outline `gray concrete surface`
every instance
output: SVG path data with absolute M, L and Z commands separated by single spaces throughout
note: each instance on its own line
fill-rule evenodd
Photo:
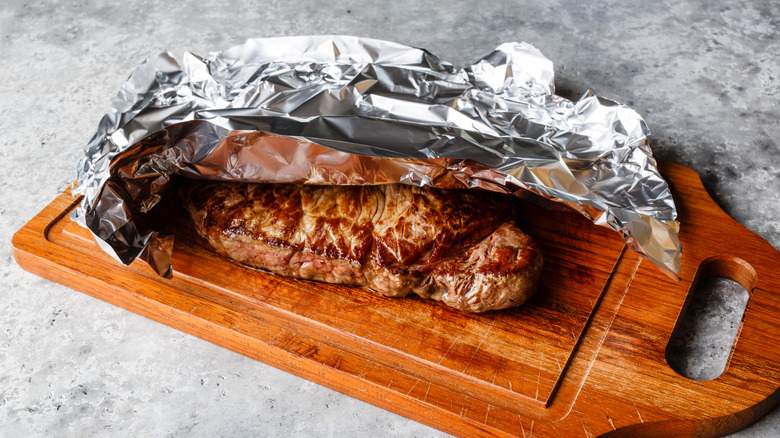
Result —
M 780 136 L 780 3 L 773 0 L 537 2 L 415 1 L 256 2 L 242 1 L 160 1 L 126 0 L 122 2 L 5 0 L 0 8 L 0 436 L 365 436 L 436 437 L 444 434 L 152 322 L 23 271 L 12 259 L 10 243 L 13 233 L 70 184 L 83 148 L 123 80 L 146 57 L 167 48 L 179 58 L 185 50 L 200 53 L 222 50 L 253 37 L 312 34 L 348 34 L 385 39 L 425 48 L 459 66 L 479 58 L 504 41 L 529 41 L 556 64 L 558 94 L 574 99 L 588 90 L 629 104 L 645 117 L 653 133 L 651 141 L 658 158 L 694 168 L 720 206 L 735 219 L 780 249 L 780 168 L 778 140 Z M 695 352 L 677 362 L 701 379 L 719 373 L 715 359 L 729 350 L 716 344 L 727 335 L 717 329 L 740 315 L 740 293 L 727 293 L 701 307 L 704 334 L 688 333 L 677 342 Z M 736 436 L 742 437 L 780 437 L 780 408 Z

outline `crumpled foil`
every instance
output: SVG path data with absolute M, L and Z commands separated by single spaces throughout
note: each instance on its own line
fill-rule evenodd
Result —
M 457 69 L 424 50 L 384 41 L 346 36 L 314 36 L 259 39 L 204 57 L 186 52 L 180 64 L 169 53 L 161 53 L 142 63 L 121 88 L 109 112 L 102 119 L 79 164 L 77 184 L 72 192 L 85 196 L 71 218 L 90 229 L 101 248 L 126 265 L 140 256 L 162 275 L 171 276 L 172 240 L 144 222 L 143 217 L 162 197 L 173 176 L 243 181 L 324 184 L 377 184 L 395 182 L 449 188 L 487 189 L 522 196 L 532 193 L 574 208 L 594 222 L 621 233 L 628 245 L 671 273 L 679 272 L 681 251 L 675 207 L 668 185 L 659 174 L 647 140 L 649 131 L 641 116 L 626 106 L 588 93 L 576 103 L 555 95 L 553 64 L 529 43 L 507 43 L 467 68 Z

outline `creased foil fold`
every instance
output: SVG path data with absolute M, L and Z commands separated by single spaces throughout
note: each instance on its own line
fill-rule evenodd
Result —
M 457 69 L 426 51 L 389 42 L 348 36 L 316 36 L 259 39 L 204 57 L 186 52 L 180 64 L 168 53 L 157 54 L 140 65 L 121 88 L 109 112 L 102 119 L 79 164 L 75 193 L 85 197 L 71 217 L 91 230 L 101 248 L 126 265 L 140 256 L 162 275 L 169 276 L 172 241 L 144 223 L 143 216 L 161 199 L 173 176 L 261 182 L 289 182 L 319 184 L 376 184 L 398 182 L 439 187 L 484 189 L 524 196 L 532 193 L 576 209 L 596 224 L 618 231 L 633 250 L 645 255 L 670 273 L 678 273 L 681 253 L 675 207 L 668 185 L 659 174 L 646 138 L 650 133 L 642 117 L 626 106 L 588 93 L 575 103 L 554 94 L 553 64 L 528 43 L 507 43 L 467 68 Z

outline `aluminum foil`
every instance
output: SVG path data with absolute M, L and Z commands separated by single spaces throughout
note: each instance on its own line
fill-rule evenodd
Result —
M 80 164 L 74 193 L 85 196 L 72 218 L 91 230 L 101 248 L 126 265 L 140 256 L 162 275 L 169 276 L 172 241 L 143 220 L 146 213 L 162 198 L 173 176 L 261 182 L 298 182 L 314 184 L 377 184 L 394 182 L 450 188 L 470 188 L 504 192 L 520 196 L 538 195 L 575 209 L 597 224 L 619 232 L 630 247 L 673 274 L 679 271 L 681 253 L 675 207 L 668 185 L 659 174 L 648 143 L 649 130 L 640 115 L 626 106 L 588 93 L 575 103 L 554 94 L 553 64 L 529 43 L 506 43 L 469 67 L 458 69 L 424 50 L 384 41 L 346 36 L 314 36 L 247 40 L 245 44 L 203 57 L 187 52 L 180 63 L 167 53 L 160 53 L 141 64 L 121 88 L 109 112 L 102 118 Z

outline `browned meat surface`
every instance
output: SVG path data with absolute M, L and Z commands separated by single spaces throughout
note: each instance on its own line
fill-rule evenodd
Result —
M 534 242 L 513 224 L 514 204 L 504 196 L 469 190 L 442 190 L 397 184 L 377 186 L 314 186 L 283 184 L 255 184 L 191 181 L 182 191 L 186 207 L 193 219 L 197 232 L 220 253 L 242 263 L 291 277 L 335 283 L 362 285 L 388 296 L 404 296 L 411 293 L 441 301 L 450 306 L 469 313 L 519 306 L 535 292 L 542 267 L 542 256 Z

